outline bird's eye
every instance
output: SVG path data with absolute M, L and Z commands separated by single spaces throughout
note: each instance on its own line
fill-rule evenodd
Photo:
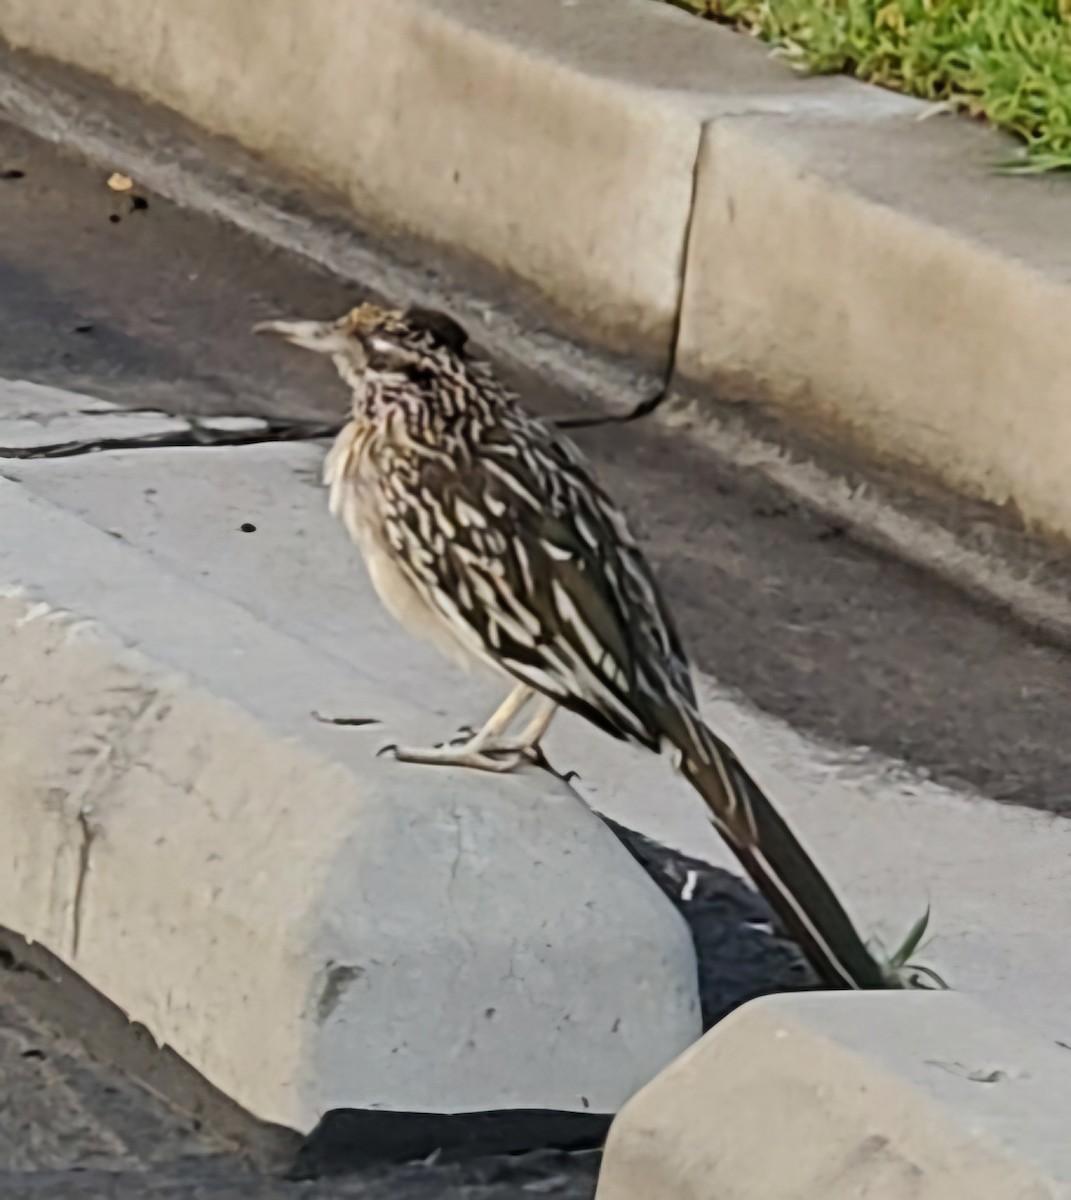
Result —
M 403 371 L 415 362 L 417 356 L 410 350 L 391 337 L 383 334 L 373 334 L 366 338 L 364 343 L 370 366 L 374 369 L 385 371 Z

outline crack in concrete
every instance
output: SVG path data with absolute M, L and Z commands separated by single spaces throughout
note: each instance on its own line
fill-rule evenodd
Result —
M 661 386 L 649 397 L 641 401 L 630 410 L 622 414 L 614 413 L 591 416 L 564 417 L 555 419 L 553 423 L 559 428 L 566 429 L 590 428 L 611 424 L 630 423 L 654 413 L 669 397 L 677 374 L 677 363 L 691 249 L 692 236 L 696 213 L 703 153 L 708 132 L 714 122 L 714 118 L 701 122 L 692 169 L 690 197 L 682 235 L 677 294 L 671 326 L 667 362 Z
M 77 959 L 81 940 L 83 912 L 86 885 L 90 868 L 91 849 L 97 832 L 90 823 L 86 810 L 78 812 L 77 819 L 81 834 L 78 858 L 78 865 L 73 900 L 72 923 L 72 960 Z
M 463 818 L 459 808 L 455 806 L 451 812 L 455 825 L 455 853 L 450 870 L 450 881 L 448 892 L 452 899 L 452 889 L 457 880 L 459 870 L 464 853 L 464 842 L 462 822 Z
M 184 429 L 126 437 L 88 438 L 31 447 L 0 447 L 0 457 L 25 460 L 70 457 L 116 450 L 176 448 L 236 447 L 265 443 L 316 440 L 334 437 L 342 429 L 344 422 L 330 423 L 295 420 L 280 421 L 257 419 L 262 427 L 254 429 L 219 429 L 192 419 Z
M 296 418 L 292 420 L 263 421 L 264 428 L 237 430 L 216 429 L 191 419 L 185 429 L 133 436 L 79 439 L 34 446 L 0 446 L 0 459 L 33 460 L 75 457 L 112 451 L 187 448 L 228 448 L 273 443 L 326 440 L 336 437 L 346 423 L 304 422 Z M 668 364 L 663 383 L 655 393 L 624 414 L 551 418 L 550 423 L 562 429 L 588 428 L 614 423 L 629 423 L 652 413 L 668 398 L 676 371 L 676 357 L 681 315 L 679 299 L 673 323 L 673 332 Z M 680 288 L 682 298 L 685 285 L 685 270 L 682 268 Z M 685 238 L 686 247 L 690 236 L 691 218 L 690 213 Z
M 461 805 L 453 805 L 451 809 L 455 839 L 455 851 L 451 862 L 449 879 L 446 891 L 458 935 L 465 944 L 473 961 L 478 960 L 479 952 L 476 942 L 465 926 L 464 917 L 460 914 L 456 896 L 456 888 L 466 852 L 465 841 L 464 815 L 465 811 Z
M 76 961 L 81 944 L 88 879 L 91 866 L 91 850 L 100 831 L 89 822 L 93 811 L 92 798 L 100 793 L 117 771 L 116 759 L 123 755 L 121 743 L 133 735 L 150 719 L 157 700 L 157 693 L 152 690 L 146 692 L 139 686 L 116 686 L 105 690 L 122 694 L 140 695 L 142 701 L 125 712 L 115 709 L 112 715 L 126 718 L 94 752 L 92 758 L 78 774 L 76 786 L 69 792 L 64 802 L 68 809 L 77 809 L 75 820 L 79 829 L 78 858 L 71 907 L 71 959 Z

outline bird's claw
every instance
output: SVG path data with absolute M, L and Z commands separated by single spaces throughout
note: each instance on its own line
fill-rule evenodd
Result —
M 378 758 L 390 753 L 397 757 L 398 748 L 396 744 L 392 743 L 384 746 L 377 750 L 375 756 Z
M 467 726 L 462 726 L 454 737 L 443 743 L 438 743 L 436 748 L 440 748 L 445 746 L 458 747 L 464 746 L 470 743 L 476 735 L 476 731 Z
M 538 744 L 524 748 L 523 753 L 533 764 L 558 778 L 568 785 L 572 780 L 580 778 L 579 773 L 571 769 L 563 773 L 558 772 L 549 761 L 541 745 Z
M 465 725 L 459 727 L 455 736 L 442 742 L 434 743 L 434 749 L 438 751 L 448 747 L 461 747 L 470 743 L 477 736 L 477 731 L 470 726 Z

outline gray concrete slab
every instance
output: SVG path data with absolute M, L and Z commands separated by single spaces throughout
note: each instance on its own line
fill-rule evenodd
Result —
M 24 462 L 10 469 L 26 486 L 0 480 L 6 534 L 1 550 L 5 644 L 2 820 L 9 857 L 0 920 L 50 948 L 236 1100 L 262 1118 L 307 1130 L 327 1108 L 372 1106 L 433 1111 L 511 1107 L 611 1110 L 700 1033 L 694 953 L 681 919 L 579 799 L 541 772 L 507 778 L 405 768 L 375 755 L 388 734 L 431 740 L 443 727 L 420 712 L 424 680 L 406 670 L 354 556 L 323 514 L 303 531 L 267 520 L 266 498 L 298 510 L 303 489 L 293 470 L 315 461 L 309 449 L 278 450 L 279 476 L 239 450 L 132 456 L 125 477 L 80 469 L 121 459 Z M 333 598 L 342 623 L 318 643 L 303 636 L 302 588 L 333 587 L 340 559 L 351 587 Z M 93 527 L 78 516 L 104 494 L 151 523 L 147 554 L 116 521 Z M 373 734 L 324 728 L 310 715 L 315 708 L 378 719 Z M 230 593 L 207 585 L 213 545 L 239 569 Z M 33 485 L 45 474 L 81 483 L 66 501 Z M 289 630 L 271 621 L 296 602 Z M 247 602 L 273 597 L 258 618 Z M 190 511 L 178 495 L 209 501 Z
M 926 957 L 957 986 L 976 990 L 1005 1013 L 1020 1016 L 1054 1039 L 1071 1039 L 1062 996 L 1071 984 L 1071 965 L 1060 950 L 1063 924 L 1071 915 L 1062 881 L 1071 865 L 1071 823 L 1028 811 L 1010 811 L 982 796 L 964 796 L 922 780 L 895 764 L 815 743 L 758 712 L 710 677 L 699 680 L 708 718 L 753 768 L 835 880 L 865 929 L 893 948 L 930 903 L 936 938 Z M 420 681 L 409 696 L 431 738 L 493 710 L 498 690 L 441 663 L 434 651 L 402 637 L 368 590 L 343 531 L 327 520 L 317 474 L 321 447 L 255 446 L 236 452 L 203 449 L 132 451 L 61 461 L 17 463 L 7 469 L 28 488 L 151 556 L 167 572 L 182 572 L 195 560 L 201 585 L 318 652 L 358 671 L 385 693 L 407 679 Z M 556 767 L 580 771 L 576 787 L 596 808 L 632 828 L 730 868 L 733 862 L 707 824 L 705 811 L 663 761 L 594 733 L 582 722 L 563 713 L 546 742 Z M 346 709 L 348 715 L 384 717 L 384 727 L 334 730 L 337 743 L 405 737 L 405 714 Z M 272 565 L 291 556 L 303 569 L 283 573 Z M 390 651 L 370 660 L 367 639 Z M 1038 981 L 1025 998 L 1020 992 L 1023 979 Z M 324 707 L 310 696 L 307 707 Z
M 965 996 L 869 993 L 860 996 L 824 995 L 764 998 L 739 1010 L 635 1098 L 618 1116 L 607 1144 L 597 1200 L 645 1200 L 653 1195 L 698 1200 L 711 1196 L 781 1200 L 850 1200 L 868 1194 L 887 1200 L 959 1200 L 968 1196 L 998 1200 L 1055 1200 L 1071 1195 L 1071 1156 L 1064 1116 L 1071 1079 L 1071 1055 L 998 1022 Z

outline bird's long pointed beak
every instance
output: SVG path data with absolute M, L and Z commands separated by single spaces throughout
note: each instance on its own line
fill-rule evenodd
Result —
M 253 328 L 253 332 L 258 335 L 274 337 L 284 340 L 296 346 L 315 352 L 329 354 L 342 349 L 345 343 L 345 336 L 334 323 L 309 320 L 275 320 L 257 323 Z

